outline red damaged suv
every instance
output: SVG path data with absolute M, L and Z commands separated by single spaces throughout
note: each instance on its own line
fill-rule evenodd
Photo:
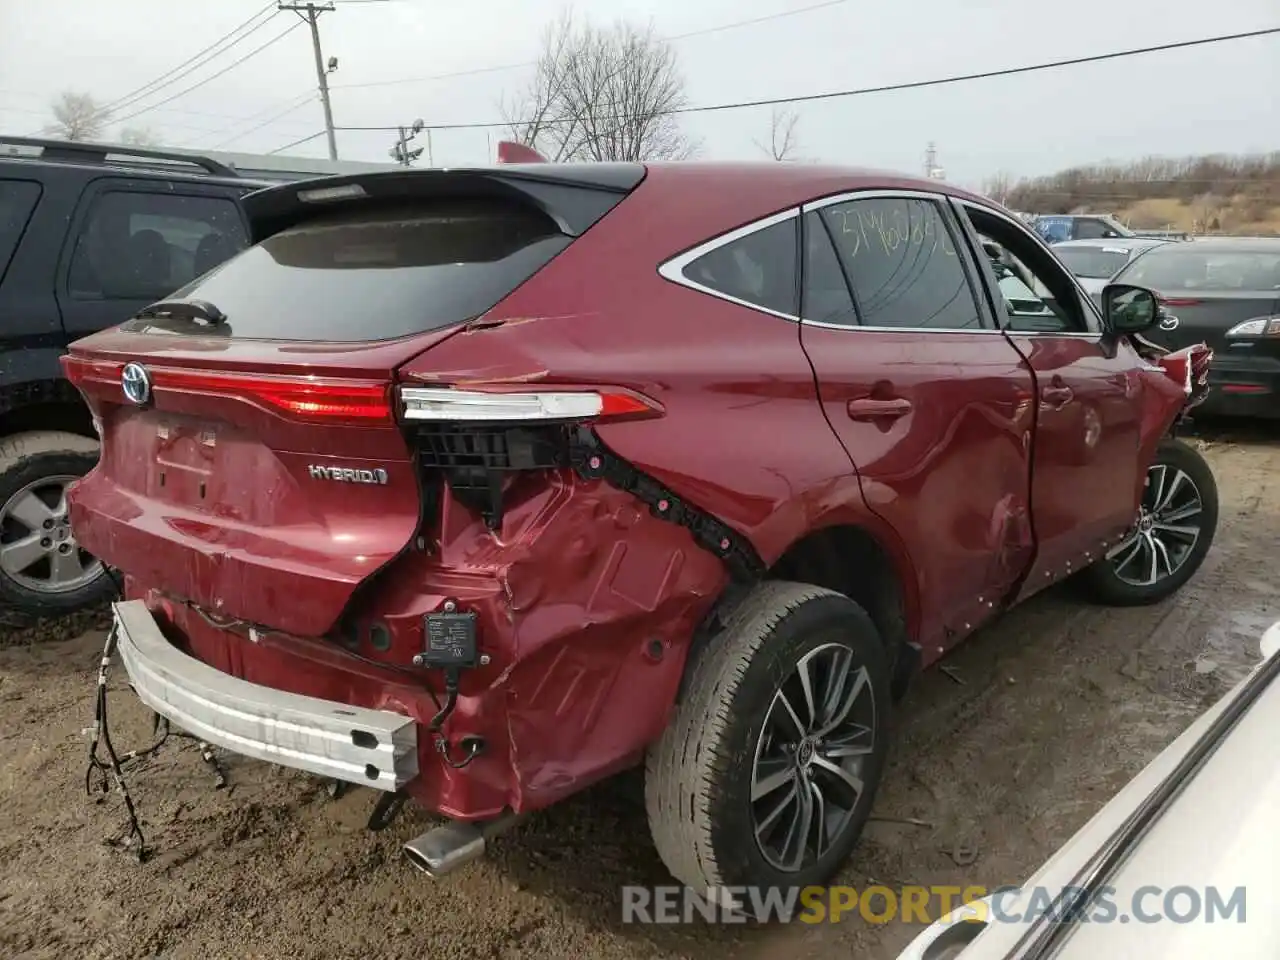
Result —
M 264 189 L 244 201 L 253 246 L 121 326 L 75 342 L 64 367 L 91 406 L 103 443 L 100 463 L 73 491 L 70 510 L 79 542 L 125 575 L 126 599 L 115 605 L 116 643 L 138 697 L 206 744 L 418 801 L 449 821 L 405 847 L 413 863 L 437 876 L 481 852 L 496 830 L 620 770 L 642 763 L 655 846 L 676 878 L 702 891 L 727 885 L 805 885 L 829 878 L 857 841 L 884 765 L 890 710 L 912 674 L 1011 605 L 1071 575 L 1103 603 L 1151 603 L 1179 589 L 1202 563 L 1217 526 L 1217 489 L 1206 463 L 1171 431 L 1202 392 L 1208 349 L 1163 354 L 1137 335 L 1161 318 L 1154 295 L 1141 287 L 1109 287 L 1102 315 L 1046 246 L 1008 211 L 941 182 L 808 165 L 533 164 L 365 174 Z

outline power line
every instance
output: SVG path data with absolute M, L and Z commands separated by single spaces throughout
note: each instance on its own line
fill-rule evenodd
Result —
M 266 155 L 272 155 L 277 154 L 283 151 L 319 138 L 326 135 L 327 130 L 322 130 L 318 132 L 288 143 L 272 150 L 268 151 Z
M 1280 26 L 1258 30 L 1164 44 L 988 71 L 870 87 L 826 92 L 822 93 L 676 108 L 660 111 L 660 115 L 694 114 L 826 100 L 931 87 L 1028 73 L 1202 46 L 1236 40 L 1261 37 L 1280 33 Z M 428 128 L 435 130 L 487 129 L 500 128 L 533 122 L 522 120 L 436 124 L 427 124 Z M 394 126 L 337 127 L 344 131 L 386 132 L 398 129 Z M 574 116 L 539 120 L 543 124 L 580 122 L 584 117 Z M 625 115 L 607 115 L 591 118 L 598 121 L 636 119 Z
M 117 122 L 122 122 L 153 110 L 182 97 L 218 78 L 281 40 L 303 24 L 299 22 L 291 25 L 282 32 L 212 75 L 156 103 L 124 116 L 112 118 Z
M 296 99 L 291 106 L 240 132 L 207 148 L 211 150 L 219 149 L 279 120 L 288 115 L 312 103 L 316 94 L 309 90 L 300 99 Z M 224 130 L 216 132 L 227 132 Z
M 661 38 L 664 42 L 674 42 L 807 13 L 849 2 L 849 0 L 825 0 L 816 4 L 688 32 Z M 331 90 L 365 88 L 427 82 L 519 69 L 537 65 L 537 60 L 518 63 L 476 68 L 423 77 L 333 85 Z
M 221 55 L 270 21 L 270 16 L 228 44 L 226 42 L 273 8 L 274 4 L 268 4 L 231 31 L 180 64 L 146 84 L 104 105 L 100 110 L 104 114 L 130 106 L 187 75 L 217 56 Z

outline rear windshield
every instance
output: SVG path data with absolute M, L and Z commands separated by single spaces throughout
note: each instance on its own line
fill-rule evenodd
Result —
M 241 338 L 310 341 L 359 341 L 389 339 L 454 325 L 482 315 L 552 259 L 571 242 L 545 214 L 527 206 L 490 201 L 454 200 L 390 209 L 357 211 L 307 223 L 276 234 L 179 290 L 173 297 L 209 301 L 228 317 L 219 334 Z
M 1280 244 L 1275 252 L 1195 250 L 1193 240 L 1189 246 L 1171 244 L 1168 249 L 1153 250 L 1137 260 L 1123 274 L 1123 282 L 1150 287 L 1161 291 L 1178 290 L 1212 291 L 1219 290 L 1267 291 L 1280 290 Z
M 1070 248 L 1059 246 L 1054 250 L 1066 267 L 1077 277 L 1103 279 L 1111 277 L 1126 264 L 1130 255 L 1128 251 L 1116 248 L 1110 250 L 1098 247 L 1086 248 Z

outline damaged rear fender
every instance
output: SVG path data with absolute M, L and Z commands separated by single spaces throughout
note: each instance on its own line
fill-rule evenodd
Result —
M 1142 407 L 1140 428 L 1138 488 L 1135 492 L 1135 508 L 1140 501 L 1146 470 L 1154 458 L 1157 446 L 1169 433 L 1184 413 L 1202 402 L 1207 392 L 1207 374 L 1214 353 L 1203 343 L 1160 355 L 1138 372 L 1142 387 L 1138 399 Z

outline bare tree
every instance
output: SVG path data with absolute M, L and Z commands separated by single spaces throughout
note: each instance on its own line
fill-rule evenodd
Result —
M 568 10 L 544 32 L 542 52 L 531 83 L 512 103 L 501 106 L 512 137 L 553 161 L 681 159 L 692 155 L 696 147 L 681 131 L 674 112 L 685 104 L 684 83 L 675 52 L 655 35 L 652 27 L 640 28 L 622 21 L 607 29 L 576 23 Z
M 123 127 L 120 131 L 118 137 L 120 143 L 137 147 L 152 148 L 159 146 L 160 142 L 154 131 L 147 127 Z
M 44 129 L 49 135 L 68 140 L 80 140 L 93 139 L 101 134 L 109 118 L 109 113 L 98 104 L 91 94 L 83 92 L 65 91 L 50 105 L 55 122 Z
M 800 117 L 797 113 L 788 109 L 779 110 L 775 107 L 771 113 L 769 144 L 763 144 L 757 141 L 756 145 L 775 161 L 786 161 L 796 159 L 795 152 L 798 142 L 796 128 Z
M 996 202 L 1007 206 L 1014 187 L 1014 179 L 1009 173 L 1002 171 L 996 173 L 985 180 L 981 189 L 982 193 Z

